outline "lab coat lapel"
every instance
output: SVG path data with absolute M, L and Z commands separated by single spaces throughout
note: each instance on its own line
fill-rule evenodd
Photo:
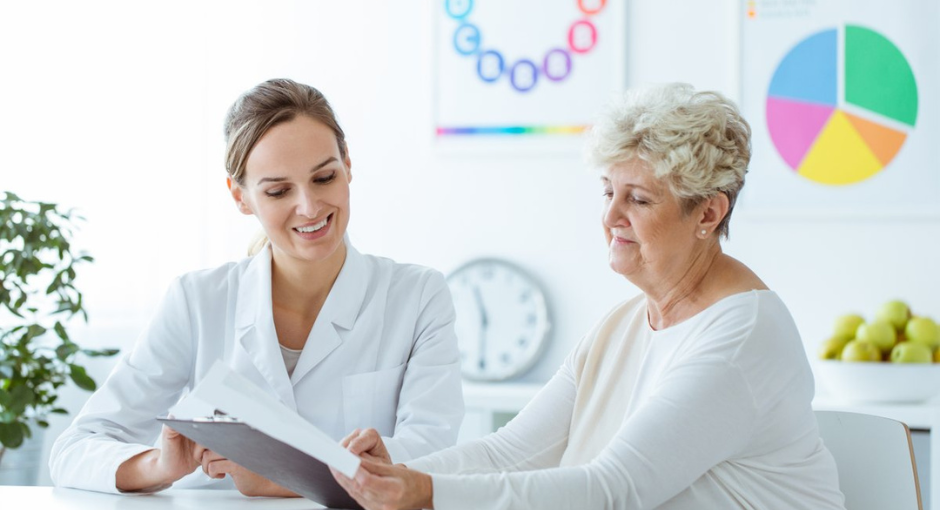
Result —
M 271 255 L 269 245 L 252 259 L 241 279 L 237 300 L 235 323 L 235 338 L 255 367 L 283 403 L 292 409 L 297 410 L 293 391 L 280 350 L 273 318 L 271 283 Z
M 364 256 L 354 249 L 346 239 L 347 253 L 345 262 L 312 328 L 290 381 L 295 385 L 308 373 L 343 343 L 341 333 L 352 329 L 362 308 L 370 275 L 369 268 Z

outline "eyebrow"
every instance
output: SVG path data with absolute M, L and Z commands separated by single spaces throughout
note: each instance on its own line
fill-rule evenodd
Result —
M 651 189 L 638 184 L 626 184 L 621 187 L 630 188 L 634 188 L 642 190 L 651 193 L 655 192 Z M 610 179 L 605 176 L 601 176 L 601 180 L 603 184 L 610 184 Z
M 334 162 L 338 162 L 338 158 L 332 156 L 315 166 L 310 169 L 308 173 L 313 173 Z M 285 177 L 266 177 L 261 179 L 257 182 L 257 186 L 266 182 L 283 182 L 288 179 Z

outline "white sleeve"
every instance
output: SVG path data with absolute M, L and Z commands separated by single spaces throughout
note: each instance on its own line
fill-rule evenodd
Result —
M 420 309 L 415 326 L 413 346 L 404 373 L 396 413 L 396 423 L 393 437 L 382 438 L 393 462 L 400 463 L 451 446 L 455 443 L 464 413 L 463 397 L 459 367 L 459 354 L 454 326 L 455 314 L 449 290 L 441 274 L 437 272 L 430 272 L 419 297 Z
M 514 473 L 464 475 L 432 474 L 434 506 L 437 510 L 539 508 L 644 509 L 656 508 L 688 487 L 711 468 L 741 450 L 750 441 L 756 409 L 748 384 L 738 368 L 723 359 L 692 359 L 667 375 L 645 405 L 626 421 L 607 447 L 587 465 Z
M 428 473 L 441 473 L 460 474 L 539 469 L 558 465 L 566 446 L 576 392 L 572 363 L 574 358 L 572 354 L 547 384 L 519 414 L 503 428 L 481 439 L 406 463 L 409 468 Z
M 103 385 L 93 393 L 73 422 L 56 440 L 52 449 L 49 462 L 51 478 L 56 486 L 116 493 L 116 470 L 125 460 L 152 448 L 162 426 L 154 418 L 166 414 L 167 409 L 177 401 L 183 389 L 190 381 L 193 368 L 194 336 L 186 297 L 181 280 L 177 279 L 170 287 L 158 311 L 132 350 L 121 358 Z

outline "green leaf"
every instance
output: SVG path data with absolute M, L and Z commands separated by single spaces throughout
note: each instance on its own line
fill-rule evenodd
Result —
M 58 414 L 62 414 L 64 415 L 68 414 L 68 410 L 61 408 L 54 408 L 50 410 L 50 413 Z
M 49 423 L 46 421 L 37 419 L 36 422 L 39 427 L 43 428 L 47 428 L 49 427 Z
M 13 449 L 22 445 L 24 438 L 23 428 L 17 423 L 0 423 L 0 442 L 5 447 Z
M 77 386 L 88 391 L 94 391 L 96 388 L 96 384 L 92 378 L 88 376 L 84 368 L 78 365 L 70 364 L 70 377 Z
M 39 325 L 33 324 L 28 327 L 26 332 L 20 342 L 26 341 L 27 342 L 32 339 L 36 337 L 40 336 L 46 333 L 47 329 Z
M 26 407 L 32 405 L 35 401 L 35 394 L 31 388 L 24 386 L 16 386 L 9 392 L 11 397 L 9 409 L 15 413 L 21 414 L 25 411 Z
M 64 361 L 71 356 L 78 352 L 80 348 L 75 344 L 70 342 L 68 343 L 64 343 L 55 349 L 56 355 L 57 358 Z
M 69 337 L 63 325 L 59 321 L 55 321 L 54 329 L 58 337 L 67 343 L 69 341 Z
M 81 352 L 86 355 L 90 357 L 107 357 L 112 356 L 117 354 L 121 351 L 118 349 L 108 348 L 110 349 L 91 350 L 93 349 L 82 349 Z
M 0 409 L 4 409 L 9 408 L 12 398 L 10 394 L 6 391 L 0 388 Z

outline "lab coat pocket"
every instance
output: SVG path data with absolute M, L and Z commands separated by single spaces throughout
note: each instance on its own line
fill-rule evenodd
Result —
M 403 374 L 407 364 L 403 364 L 398 366 L 373 372 L 348 375 L 343 378 L 344 411 L 345 427 L 347 432 L 351 431 L 356 428 L 374 428 L 383 436 L 393 436 L 397 417 L 397 409 Z

